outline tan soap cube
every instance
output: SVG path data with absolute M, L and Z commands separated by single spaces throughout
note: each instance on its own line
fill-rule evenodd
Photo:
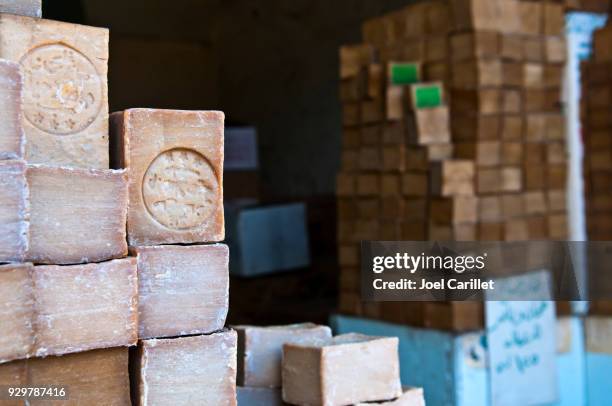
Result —
M 474 162 L 470 160 L 457 160 L 448 160 L 433 164 L 431 167 L 431 186 L 430 191 L 436 196 L 442 196 L 446 197 L 464 195 L 474 195 L 474 179 L 475 171 Z
M 138 290 L 135 258 L 127 258 L 102 263 L 67 266 L 48 265 L 35 267 L 32 275 L 36 305 L 35 333 L 36 341 L 35 356 L 56 355 L 98 348 L 134 345 L 137 339 L 137 312 Z
M 30 191 L 30 206 L 31 210 L 30 229 L 30 244 L 27 256 L 28 260 L 35 263 L 60 264 L 70 264 L 102 261 L 127 256 L 126 232 L 125 228 L 127 212 L 127 171 L 72 169 L 32 165 L 27 167 L 27 178 Z
M 344 405 L 370 401 L 395 399 L 402 394 L 399 373 L 398 337 L 376 337 L 359 334 L 343 334 L 332 339 L 322 340 L 315 344 L 284 344 L 283 349 L 282 374 L 283 392 L 283 401 L 298 405 L 323 405 L 327 406 Z
M 109 165 L 108 146 L 108 102 L 107 79 L 108 45 L 109 33 L 107 29 L 83 26 L 62 22 L 5 14 L 0 16 L 0 40 L 3 45 L 0 49 L 0 58 L 20 63 L 24 80 L 23 93 L 23 124 L 26 137 L 26 159 L 31 163 L 83 168 L 107 169 Z
M 140 341 L 134 367 L 136 380 L 134 404 L 141 406 L 152 405 L 195 405 L 236 406 L 236 356 L 237 336 L 235 331 L 227 330 L 216 334 L 166 339 L 154 339 Z
M 476 223 L 478 216 L 478 199 L 472 196 L 457 196 L 459 197 L 445 198 L 435 198 L 430 201 L 430 218 L 433 223 L 441 225 L 452 225 L 468 223 Z
M 0 0 L 0 13 L 6 13 L 40 18 L 42 15 L 42 9 L 41 0 Z
M 261 327 L 257 326 L 235 326 L 238 336 L 238 385 L 253 387 L 281 387 L 281 362 L 283 345 L 288 343 L 301 345 L 332 338 L 330 327 L 307 323 L 289 325 Z
M 25 138 L 22 125 L 22 91 L 23 81 L 19 65 L 6 60 L 0 59 L 0 159 L 18 159 L 23 157 L 25 146 Z
M 113 167 L 123 167 L 129 170 L 129 192 L 128 237 L 130 245 L 149 245 L 174 243 L 214 242 L 224 240 L 223 191 L 222 185 L 223 177 L 224 113 L 216 111 L 193 111 L 137 109 L 112 114 L 112 145 Z
M 0 365 L 0 385 L 23 386 L 30 386 L 37 387 L 44 386 L 65 387 L 67 400 L 53 399 L 48 404 L 90 405 L 130 405 L 130 394 L 128 360 L 128 348 L 111 348 L 90 351 L 68 355 L 22 360 Z M 43 401 L 31 401 L 31 404 L 47 404 Z M 17 401 L 14 405 L 23 405 L 23 401 Z
M 31 353 L 34 343 L 33 327 L 34 307 L 34 295 L 31 277 L 32 264 L 24 264 L 14 265 L 10 264 L 0 266 L 0 323 L 2 330 L 0 337 L 0 363 L 14 359 L 25 358 Z
M 26 166 L 23 161 L 13 160 L 0 161 L 0 262 L 19 262 L 23 261 L 29 244 L 28 240 L 30 223 L 29 196 L 26 175 Z
M 135 259 L 122 259 L 102 263 L 70 266 L 56 266 L 6 265 L 0 268 L 0 320 L 3 326 L 10 327 L 0 340 L 0 363 L 15 359 L 37 356 L 57 355 L 99 348 L 133 345 L 137 339 L 137 287 Z
M 215 244 L 211 245 L 135 247 L 131 251 L 137 258 L 139 293 L 139 339 L 208 333 L 222 329 L 227 315 L 229 298 L 229 272 L 228 268 L 229 252 L 227 245 Z
M 427 145 L 445 143 L 450 142 L 450 124 L 449 111 L 447 106 L 440 106 L 438 107 L 414 110 L 414 115 L 410 116 L 409 133 L 409 138 L 412 143 L 419 145 Z
M 355 406 L 373 406 L 377 405 L 396 406 L 425 406 L 424 392 L 422 388 L 410 387 L 406 387 L 408 388 L 403 388 L 403 392 L 401 396 L 393 400 L 388 401 L 376 402 L 359 403 Z

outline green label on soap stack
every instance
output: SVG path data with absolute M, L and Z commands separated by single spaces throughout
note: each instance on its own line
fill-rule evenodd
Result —
M 407 85 L 415 83 L 420 80 L 420 75 L 419 68 L 418 64 L 412 63 L 395 63 L 391 64 L 390 71 L 390 80 L 391 84 L 396 85 Z
M 420 86 L 414 89 L 414 98 L 415 108 L 419 109 L 424 108 L 430 108 L 437 107 L 442 105 L 442 91 L 439 85 L 432 86 Z

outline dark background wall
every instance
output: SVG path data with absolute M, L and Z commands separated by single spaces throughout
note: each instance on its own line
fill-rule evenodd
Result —
M 44 0 L 44 17 L 111 28 L 109 88 L 111 111 L 132 107 L 149 107 L 195 109 L 222 109 L 228 122 L 254 124 L 259 132 L 261 170 L 264 197 L 299 197 L 334 194 L 335 175 L 339 165 L 340 137 L 340 109 L 337 96 L 338 82 L 338 49 L 340 44 L 360 42 L 360 25 L 363 20 L 397 8 L 412 1 L 408 0 L 67 0 Z

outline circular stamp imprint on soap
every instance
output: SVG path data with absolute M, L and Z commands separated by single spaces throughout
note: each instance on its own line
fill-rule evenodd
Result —
M 57 43 L 39 46 L 33 49 L 22 58 L 21 63 L 24 80 L 23 98 L 24 108 L 24 115 L 31 124 L 44 132 L 57 135 L 66 135 L 79 132 L 87 128 L 97 117 L 102 105 L 102 83 L 93 63 L 85 56 L 75 49 L 62 44 Z
M 144 203 L 150 215 L 161 224 L 169 228 L 177 230 L 184 230 L 198 227 L 212 215 L 217 208 L 217 200 L 219 189 L 218 180 L 212 167 L 206 158 L 197 152 L 189 149 L 177 148 L 163 152 L 154 159 L 145 173 L 142 185 L 142 190 Z

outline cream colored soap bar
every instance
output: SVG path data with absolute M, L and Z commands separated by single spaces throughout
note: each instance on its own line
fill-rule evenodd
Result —
M 285 343 L 304 344 L 332 338 L 330 327 L 307 323 L 289 325 L 261 327 L 255 326 L 234 326 L 238 334 L 239 351 L 238 356 L 238 375 L 237 379 L 238 385 L 252 387 L 281 387 L 281 370 L 282 348 Z
M 134 366 L 136 386 L 135 405 L 145 406 L 156 405 L 201 405 L 236 406 L 236 331 L 226 330 L 215 334 L 167 339 L 156 339 L 140 341 Z
M 2 332 L 0 336 L 0 363 L 9 360 L 27 357 L 32 351 L 34 344 L 33 324 L 34 316 L 34 294 L 31 276 L 32 268 L 31 264 L 22 264 L 18 265 L 8 265 L 0 266 L 0 324 Z
M 42 14 L 41 0 L 0 0 L 0 13 L 7 13 L 26 16 L 40 18 Z
M 23 78 L 23 125 L 26 137 L 26 158 L 29 163 L 47 164 L 57 166 L 107 169 L 109 164 L 108 149 L 108 106 L 107 83 L 108 43 L 109 34 L 107 29 L 90 27 L 55 21 L 5 14 L 0 14 L 0 57 L 21 64 Z
M 23 157 L 25 145 L 25 138 L 22 125 L 22 90 L 23 82 L 19 65 L 6 60 L 0 59 L 0 159 L 18 159 Z
M 399 374 L 398 337 L 375 337 L 358 334 L 345 334 L 310 345 L 288 344 L 283 345 L 282 378 L 283 401 L 298 405 L 309 405 L 338 406 L 370 401 L 389 400 L 399 397 L 402 393 Z
M 227 315 L 229 298 L 229 272 L 228 268 L 229 252 L 227 245 L 216 244 L 212 245 L 136 247 L 132 251 L 137 258 L 139 289 L 139 339 L 207 333 L 222 329 Z
M 31 218 L 30 223 L 30 243 L 27 259 L 35 263 L 58 264 L 70 264 L 102 261 L 127 256 L 126 232 L 125 228 L 127 212 L 127 175 L 125 171 L 54 168 L 43 166 L 28 166 L 27 177 L 30 193 Z
M 396 399 L 389 401 L 376 402 L 360 403 L 355 406 L 372 406 L 376 405 L 397 406 L 425 406 L 424 392 L 422 388 L 404 388 L 402 395 Z
M 28 240 L 30 223 L 29 218 L 29 196 L 26 177 L 26 166 L 23 161 L 13 160 L 0 161 L 0 263 L 5 262 L 19 262 L 23 261 L 28 247 Z
M 136 344 L 137 336 L 137 292 L 136 261 L 133 257 L 101 263 L 69 266 L 46 266 L 10 265 L 0 268 L 0 304 L 2 325 L 11 326 L 6 335 L 1 336 L 0 362 L 33 356 L 58 355 L 95 349 Z
M 131 109 L 111 115 L 111 159 L 113 168 L 127 168 L 129 175 L 129 194 L 128 237 L 130 246 L 177 243 L 216 242 L 224 240 L 223 194 L 222 187 L 223 161 L 224 113 L 215 111 L 191 111 L 140 109 Z
M 111 348 L 66 355 L 15 361 L 0 366 L 0 385 L 23 386 L 48 386 L 65 387 L 68 400 L 32 401 L 26 404 L 37 405 L 48 404 L 75 405 L 99 405 L 130 406 L 130 395 L 128 365 L 128 348 Z M 23 401 L 17 401 L 14 405 L 24 405 Z

